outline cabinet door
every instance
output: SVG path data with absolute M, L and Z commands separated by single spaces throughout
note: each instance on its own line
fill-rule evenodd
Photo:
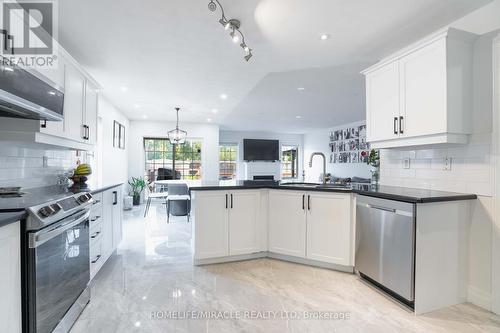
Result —
M 91 83 L 86 79 L 85 100 L 85 112 L 84 123 L 87 127 L 87 138 L 85 141 L 90 144 L 96 144 L 97 132 L 98 103 L 98 95 L 97 88 Z
M 22 331 L 21 326 L 21 280 L 20 227 L 20 222 L 16 222 L 0 228 L 0 292 L 2 296 L 0 300 L 0 332 L 12 332 L 19 333 Z
M 228 193 L 223 191 L 204 191 L 195 193 L 194 212 L 195 233 L 194 236 L 194 259 L 202 259 L 222 257 L 229 255 L 228 242 Z
M 402 128 L 403 132 L 400 136 L 409 137 L 443 133 L 447 131 L 447 102 L 446 61 L 446 40 L 442 39 L 416 51 L 405 57 L 400 60 L 402 100 L 401 101 L 401 116 L 403 117 Z
M 81 73 L 70 64 L 67 63 L 65 73 L 65 84 L 66 82 L 64 101 L 64 118 L 65 134 L 66 138 L 77 141 L 83 142 L 83 136 L 84 132 L 82 124 L 83 118 L 84 94 L 84 86 L 85 80 Z
M 114 249 L 113 244 L 113 202 L 114 196 L 111 191 L 107 191 L 103 193 L 102 201 L 103 199 L 102 206 L 102 251 L 105 257 L 112 253 Z
M 399 65 L 397 61 L 389 64 L 366 75 L 366 97 L 367 141 L 376 141 L 392 139 L 399 137 L 398 131 L 396 127 L 399 118 L 400 98 L 400 86 Z
M 60 88 L 64 88 L 65 63 L 60 59 L 57 69 L 38 69 L 36 70 L 46 77 L 51 81 L 50 84 L 55 84 Z M 60 137 L 65 137 L 64 119 L 63 121 L 41 121 L 40 123 L 41 127 L 40 132 L 42 133 Z M 65 117 L 66 112 L 65 107 L 63 111 Z
M 277 190 L 269 192 L 269 251 L 271 252 L 305 258 L 306 242 L 306 202 L 305 194 L 301 192 L 296 192 L 281 190 Z
M 350 248 L 351 236 L 350 232 L 351 214 L 351 198 L 350 194 L 336 194 L 308 193 L 307 228 L 307 258 L 320 261 L 343 265 L 351 265 L 350 258 Z
M 122 239 L 122 217 L 123 213 L 122 206 L 122 192 L 120 186 L 111 190 L 112 202 L 112 219 L 113 241 L 113 249 L 117 248 Z
M 258 224 L 260 211 L 260 191 L 248 190 L 242 190 L 238 191 L 234 191 L 230 193 L 229 204 L 229 252 L 230 255 L 238 255 L 259 252 Z

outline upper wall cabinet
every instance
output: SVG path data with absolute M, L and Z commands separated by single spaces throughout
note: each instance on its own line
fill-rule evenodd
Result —
M 469 33 L 450 28 L 439 32 L 399 52 L 362 72 L 366 77 L 366 97 L 367 139 L 374 148 L 384 148 L 451 143 L 467 143 L 471 131 L 472 109 L 472 61 L 473 43 L 477 36 Z

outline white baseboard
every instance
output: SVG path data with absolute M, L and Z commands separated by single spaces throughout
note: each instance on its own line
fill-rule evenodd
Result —
M 471 303 L 487 310 L 490 311 L 492 310 L 492 297 L 491 293 L 489 293 L 474 286 L 468 286 L 467 295 L 467 301 Z

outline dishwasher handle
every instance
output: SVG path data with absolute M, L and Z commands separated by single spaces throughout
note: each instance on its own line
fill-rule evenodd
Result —
M 360 206 L 365 207 L 369 209 L 373 209 L 382 211 L 394 214 L 399 215 L 410 217 L 414 217 L 414 212 L 412 211 L 405 210 L 383 206 L 378 205 L 369 203 L 359 203 L 358 201 L 357 205 Z
M 380 210 L 387 211 L 392 213 L 396 213 L 396 209 L 392 208 L 389 208 L 381 206 L 371 204 L 367 204 L 367 207 L 370 208 Z

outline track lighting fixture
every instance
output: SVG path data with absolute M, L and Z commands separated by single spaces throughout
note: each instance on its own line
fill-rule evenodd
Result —
M 247 54 L 243 57 L 247 62 L 252 56 L 252 49 L 246 45 L 245 38 L 243 34 L 240 30 L 241 22 L 236 19 L 227 19 L 223 8 L 221 4 L 218 0 L 210 0 L 208 4 L 208 9 L 213 12 L 217 11 L 217 7 L 219 7 L 221 11 L 221 17 L 218 22 L 223 26 L 226 31 L 229 30 L 231 31 L 229 35 L 234 43 L 238 43 L 241 39 L 241 43 L 240 45 Z

